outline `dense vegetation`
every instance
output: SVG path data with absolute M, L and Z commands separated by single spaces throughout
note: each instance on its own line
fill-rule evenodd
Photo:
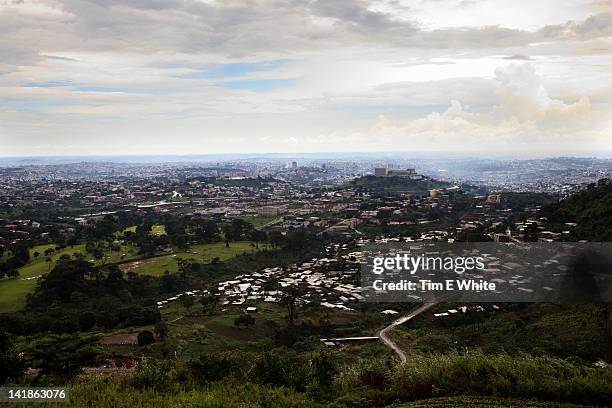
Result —
M 83 378 L 72 387 L 72 398 L 76 406 L 122 407 L 143 406 L 280 407 L 311 407 L 324 406 L 347 407 L 380 407 L 403 402 L 425 400 L 433 397 L 476 396 L 482 401 L 486 396 L 501 406 L 504 399 L 559 401 L 606 406 L 612 404 L 612 369 L 588 368 L 570 361 L 548 357 L 512 357 L 504 354 L 489 356 L 480 353 L 413 356 L 407 363 L 401 365 L 391 359 L 364 359 L 348 365 L 339 364 L 336 356 L 322 351 L 301 356 L 286 351 L 254 354 L 236 352 L 211 354 L 186 362 L 142 360 L 133 372 L 108 376 Z M 469 401 L 464 405 L 457 403 L 452 406 L 470 406 Z
M 410 193 L 427 195 L 430 189 L 450 187 L 450 184 L 430 179 L 414 180 L 409 178 L 392 176 L 388 177 L 365 176 L 353 180 L 349 183 L 350 187 L 355 189 L 359 192 L 392 193 Z
M 602 179 L 596 184 L 590 184 L 585 190 L 581 191 L 558 203 L 548 205 L 542 210 L 542 215 L 547 217 L 552 229 L 560 230 L 567 229 L 564 223 L 576 223 L 575 228 L 571 229 L 568 240 L 573 241 L 584 239 L 597 242 L 607 242 L 612 241 L 612 182 L 607 179 Z
M 483 305 L 485 310 L 477 312 L 473 309 L 440 319 L 430 319 L 419 316 L 408 324 L 395 329 L 399 340 L 403 343 L 409 344 L 412 350 L 426 353 L 430 352 L 441 353 L 450 351 L 481 350 L 487 354 L 506 353 L 513 355 L 528 353 L 532 355 L 549 355 L 565 358 L 583 359 L 587 365 L 599 359 L 609 361 L 612 357 L 610 346 L 611 334 L 607 304 L 565 304 L 519 303 L 517 304 L 501 304 L 500 310 L 495 310 L 489 305 Z M 441 312 L 458 306 L 450 304 L 440 304 L 433 310 Z

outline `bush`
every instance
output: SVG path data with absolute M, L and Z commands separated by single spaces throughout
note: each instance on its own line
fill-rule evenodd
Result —
M 608 405 L 612 404 L 612 368 L 595 368 L 585 367 L 563 359 L 548 357 L 532 357 L 526 356 L 512 357 L 504 354 L 495 356 L 473 353 L 462 355 L 452 353 L 444 355 L 424 355 L 411 357 L 407 363 L 398 366 L 392 373 L 388 387 L 402 399 L 411 400 L 441 396 L 474 395 L 521 398 L 536 398 L 544 400 L 575 402 Z
M 220 380 L 240 371 L 244 364 L 245 359 L 243 355 L 239 353 L 225 352 L 227 353 L 206 353 L 195 360 L 191 360 L 188 364 L 191 373 L 197 382 L 210 382 Z
M 137 337 L 138 345 L 142 347 L 145 347 L 155 342 L 154 336 L 153 333 L 147 330 L 144 330 L 139 333 Z
M 130 377 L 130 385 L 136 388 L 141 389 L 170 390 L 172 387 L 173 382 L 171 376 L 171 371 L 174 367 L 173 361 L 159 361 L 146 358 L 138 362 L 135 368 L 134 374 Z

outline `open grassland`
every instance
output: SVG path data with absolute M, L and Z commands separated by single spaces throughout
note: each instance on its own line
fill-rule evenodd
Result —
M 278 222 L 282 221 L 282 216 L 267 216 L 251 215 L 241 216 L 240 218 L 247 222 L 251 223 L 255 228 L 260 229 Z
M 285 323 L 286 317 L 286 309 L 278 304 L 257 302 L 258 313 L 252 315 L 255 319 L 255 324 L 249 328 L 235 326 L 233 321 L 243 313 L 247 305 L 233 306 L 218 306 L 218 311 L 211 314 L 197 303 L 187 310 L 178 300 L 162 310 L 162 318 L 169 323 L 170 332 L 169 337 L 177 346 L 180 352 L 178 357 L 188 359 L 198 355 L 203 352 L 219 351 L 247 347 L 251 344 L 266 340 L 270 334 L 269 329 L 270 325 L 280 325 Z
M 132 272 L 148 275 L 158 276 L 163 275 L 167 270 L 170 274 L 177 272 L 178 268 L 177 258 L 190 259 L 203 264 L 211 262 L 215 257 L 222 261 L 229 259 L 241 254 L 256 251 L 257 249 L 253 247 L 249 241 L 243 241 L 241 242 L 232 242 L 227 248 L 225 243 L 218 243 L 194 245 L 191 249 L 184 251 L 177 252 L 171 255 L 152 258 L 150 262 L 147 261 L 132 269 Z M 264 244 L 259 247 L 264 248 Z
M 157 236 L 166 235 L 166 229 L 164 225 L 155 224 L 157 225 L 153 225 L 151 229 L 151 235 Z
M 111 264 L 142 259 L 137 249 L 131 245 L 121 244 L 118 251 L 105 251 L 103 259 L 97 260 L 85 251 L 85 244 L 80 244 L 55 251 L 48 257 L 44 256 L 44 251 L 57 246 L 48 244 L 34 247 L 30 251 L 31 261 L 19 269 L 20 276 L 13 278 L 5 278 L 0 281 L 0 312 L 9 312 L 21 309 L 25 305 L 26 295 L 34 290 L 38 277 L 46 273 L 54 267 L 59 258 L 65 255 L 72 256 L 77 253 L 83 254 L 86 260 L 99 264 Z M 167 269 L 171 273 L 175 273 L 178 269 L 176 258 L 192 259 L 201 263 L 208 263 L 217 258 L 222 261 L 244 253 L 257 251 L 249 242 L 232 242 L 228 248 L 224 243 L 203 244 L 195 245 L 190 249 L 166 256 L 160 256 L 141 260 L 139 265 L 129 270 L 137 273 L 155 276 L 163 275 Z M 166 229 L 162 226 L 158 226 L 157 233 L 162 234 Z M 265 248 L 264 244 L 260 244 L 259 248 Z M 38 256 L 33 255 L 38 252 Z
M 110 376 L 101 378 L 89 377 L 81 380 L 70 389 L 70 406 L 78 408 L 101 407 L 99 408 L 164 407 L 242 408 L 249 407 L 269 407 L 282 408 L 286 407 L 299 408 L 321 407 L 322 405 L 308 399 L 304 393 L 300 393 L 284 387 L 278 388 L 250 383 L 232 382 L 221 382 L 212 384 L 197 390 L 169 390 L 162 392 L 152 389 L 135 389 L 126 384 L 129 380 L 119 376 Z M 20 406 L 56 407 L 57 403 L 38 404 L 34 403 L 25 403 Z
M 44 251 L 57 246 L 50 244 L 36 246 L 30 249 L 30 261 L 24 266 L 19 269 L 19 276 L 15 278 L 5 278 L 0 281 L 0 312 L 9 312 L 21 309 L 25 305 L 26 295 L 34 290 L 38 277 L 45 274 L 54 267 L 60 257 L 67 255 L 72 257 L 75 254 L 80 253 L 84 255 L 86 259 L 98 264 L 105 263 L 115 263 L 125 260 L 134 259 L 140 256 L 135 248 L 130 245 L 121 245 L 120 251 L 105 251 L 105 259 L 97 260 L 93 259 L 90 254 L 86 253 L 84 244 L 81 244 L 56 250 L 48 257 L 44 256 Z
M 67 255 L 71 256 L 78 252 L 85 253 L 85 245 L 77 245 L 73 247 L 69 247 L 56 251 L 48 258 L 44 256 L 44 251 L 50 248 L 55 248 L 55 245 L 40 245 L 30 249 L 30 262 L 19 269 L 19 276 L 15 278 L 5 278 L 0 281 L 0 312 L 8 312 L 21 309 L 25 304 L 26 295 L 32 291 L 36 285 L 37 277 L 48 272 L 62 255 Z M 38 256 L 33 255 L 38 252 Z M 46 261 L 50 258 L 50 262 Z

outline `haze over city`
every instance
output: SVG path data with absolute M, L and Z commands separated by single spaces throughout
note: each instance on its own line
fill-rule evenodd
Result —
M 611 151 L 612 83 L 610 40 L 612 33 L 612 3 L 608 1 L 347 1 L 154 1 L 32 1 L 0 0 L 0 156 L 184 154 L 236 153 L 444 151 L 465 154 L 513 154 L 517 156 L 606 155 Z

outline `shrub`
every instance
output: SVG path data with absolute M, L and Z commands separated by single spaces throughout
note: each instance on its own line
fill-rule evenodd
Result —
M 139 333 L 137 337 L 138 345 L 142 347 L 145 347 L 155 342 L 154 336 L 152 332 L 147 330 L 144 330 Z

